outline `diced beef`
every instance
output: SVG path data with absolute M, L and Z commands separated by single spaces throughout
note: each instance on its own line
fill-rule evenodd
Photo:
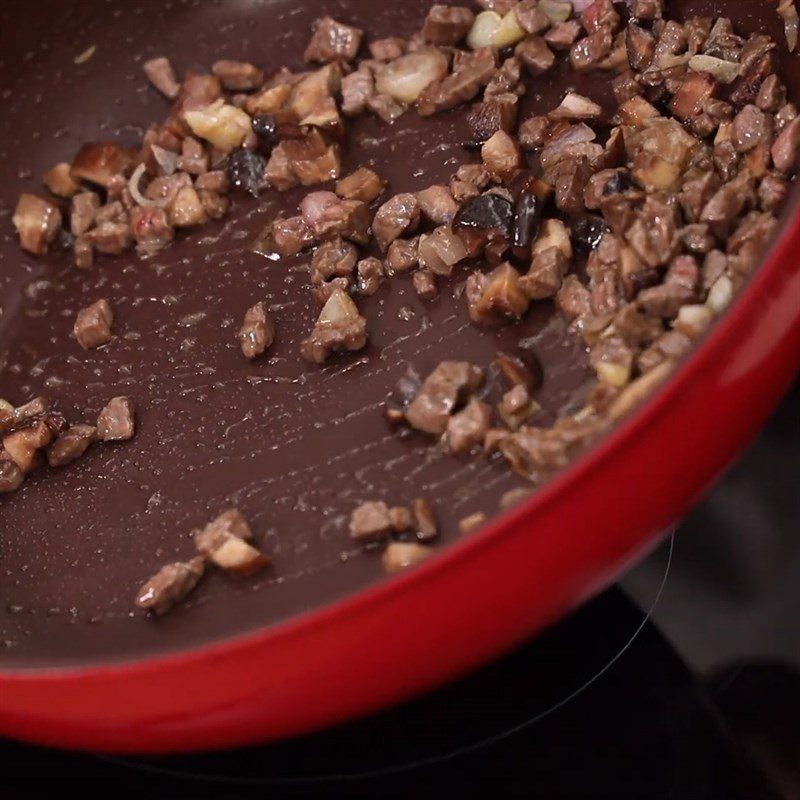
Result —
M 535 255 L 528 272 L 520 278 L 520 287 L 525 294 L 533 300 L 542 299 L 555 296 L 561 288 L 568 267 L 568 263 L 562 251 L 556 247 L 549 247 Z
M 571 318 L 577 318 L 589 312 L 591 307 L 591 295 L 588 289 L 582 284 L 577 276 L 573 275 L 567 275 L 556 295 L 556 304 L 561 311 Z
M 380 207 L 376 213 L 372 223 L 372 229 L 376 240 L 382 251 L 386 251 L 390 243 L 405 233 L 414 231 L 420 222 L 420 205 L 416 195 L 408 193 L 403 193 L 394 196 Z
M 204 574 L 204 562 L 202 558 L 196 557 L 187 562 L 177 562 L 169 564 L 163 567 L 140 588 L 136 598 L 136 605 L 143 610 L 159 615 L 166 613 L 183 600 L 196 586 Z
M 61 227 L 62 217 L 61 212 L 55 204 L 46 199 L 33 194 L 23 193 L 20 197 L 13 215 L 12 221 L 18 233 L 21 247 L 37 256 L 47 253 L 49 246 L 55 239 Z
M 467 121 L 474 139 L 479 142 L 486 141 L 496 132 L 501 130 L 508 133 L 514 130 L 518 109 L 518 97 L 514 94 L 507 93 L 503 94 L 496 94 L 485 100 L 472 106 L 467 117 Z
M 484 438 L 491 425 L 492 410 L 490 406 L 477 398 L 472 398 L 462 410 L 450 416 L 447 422 L 446 435 L 448 446 L 453 454 L 463 454 L 469 452 L 473 447 L 482 446 Z
M 80 424 L 71 427 L 59 435 L 49 448 L 47 454 L 48 463 L 52 468 L 67 465 L 83 455 L 95 439 L 97 432 L 96 427 Z
M 535 35 L 529 35 L 515 46 L 515 54 L 521 61 L 530 75 L 536 77 L 550 70 L 555 64 L 555 55 L 541 36 Z
M 376 94 L 373 71 L 361 64 L 357 70 L 343 77 L 341 84 L 342 100 L 342 113 L 348 116 L 356 116 L 364 112 L 368 100 Z
M 800 117 L 796 117 L 780 133 L 772 146 L 771 153 L 776 169 L 785 174 L 789 174 L 797 165 L 800 148 Z
M 241 327 L 238 332 L 238 337 L 242 351 L 246 358 L 253 359 L 263 354 L 273 343 L 275 336 L 275 325 L 263 301 L 260 301 L 247 310 Z
M 384 274 L 383 265 L 379 258 L 369 257 L 359 261 L 356 268 L 357 276 L 357 286 L 359 294 L 363 296 L 371 296 L 377 292 L 384 280 Z
M 362 30 L 336 21 L 331 16 L 326 16 L 318 21 L 313 35 L 304 53 L 304 60 L 311 62 L 315 61 L 325 63 L 337 60 L 350 61 L 354 59 L 358 52 L 363 34 Z
M 414 271 L 412 278 L 412 284 L 418 296 L 422 299 L 427 301 L 431 301 L 437 298 L 439 294 L 436 275 L 429 268 L 424 268 Z
M 369 42 L 370 55 L 377 61 L 389 61 L 398 58 L 406 52 L 406 43 L 404 39 L 397 37 L 389 37 Z
M 424 216 L 436 225 L 442 225 L 451 223 L 458 209 L 458 205 L 447 187 L 440 184 L 436 184 L 415 193 L 421 211 Z
M 385 183 L 376 172 L 366 167 L 363 167 L 336 182 L 336 193 L 345 200 L 356 200 L 369 203 L 376 199 L 384 191 Z
M 474 98 L 482 87 L 487 85 L 493 76 L 496 69 L 496 57 L 492 48 L 483 48 L 476 51 L 454 72 L 440 81 L 432 83 L 422 93 L 418 102 L 418 110 L 421 116 L 430 116 L 437 112 L 453 108 Z
M 353 511 L 350 518 L 349 529 L 351 538 L 360 543 L 368 543 L 381 541 L 387 539 L 393 528 L 392 519 L 388 505 L 383 501 L 370 501 L 362 504 Z
M 95 222 L 95 218 L 100 206 L 100 198 L 96 193 L 86 191 L 77 193 L 72 199 L 71 203 L 70 224 L 70 228 L 73 235 L 77 237 L 87 232 Z
M 53 438 L 53 433 L 44 420 L 39 419 L 24 427 L 13 431 L 5 436 L 2 441 L 2 445 L 5 456 L 10 458 L 23 473 L 27 474 L 37 468 L 41 462 L 40 451 L 49 445 Z
M 443 361 L 426 378 L 419 391 L 406 410 L 405 417 L 409 425 L 414 428 L 430 434 L 440 435 L 445 432 L 450 415 L 456 410 L 458 405 L 466 400 L 467 396 L 479 388 L 483 381 L 483 371 L 468 362 Z
M 97 434 L 99 439 L 103 441 L 121 441 L 131 439 L 135 433 L 135 411 L 132 399 L 126 396 L 118 396 L 111 399 L 100 413 L 97 423 Z
M 112 337 L 112 328 L 114 317 L 112 309 L 107 299 L 101 299 L 78 312 L 74 327 L 74 334 L 79 344 L 85 349 L 93 349 L 109 342 Z
M 173 68 L 168 58 L 164 57 L 158 57 L 147 61 L 143 65 L 143 69 L 148 79 L 154 87 L 168 99 L 173 100 L 178 96 L 181 86 L 177 79 Z
M 251 63 L 232 60 L 218 60 L 212 66 L 212 72 L 220 81 L 225 90 L 231 92 L 247 92 L 260 88 L 264 82 L 264 72 Z
M 574 69 L 581 71 L 597 67 L 611 52 L 614 43 L 612 31 L 607 27 L 601 27 L 590 35 L 576 42 L 570 50 L 570 61 Z
M 526 32 L 530 34 L 539 34 L 549 28 L 551 23 L 549 18 L 542 8 L 539 7 L 538 0 L 522 0 L 518 4 L 514 6 L 513 11 L 520 27 Z
M 545 43 L 552 49 L 558 51 L 568 51 L 578 39 L 583 31 L 580 24 L 576 19 L 570 19 L 562 22 L 558 22 L 549 29 L 544 35 Z
M 152 254 L 165 247 L 175 239 L 175 229 L 169 222 L 167 215 L 164 209 L 152 206 L 144 207 L 136 206 L 131 212 L 131 223 L 134 238 L 141 253 Z
M 424 22 L 422 29 L 422 35 L 424 40 L 433 44 L 443 46 L 451 46 L 456 45 L 464 38 L 471 28 L 475 18 L 474 13 L 468 8 L 461 6 L 437 5 L 431 7 Z
M 419 237 L 415 237 L 411 239 L 395 239 L 388 247 L 386 255 L 386 266 L 389 274 L 402 273 L 407 272 L 415 268 L 419 262 Z

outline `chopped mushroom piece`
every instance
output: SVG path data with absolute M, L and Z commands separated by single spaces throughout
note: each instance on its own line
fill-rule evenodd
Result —
M 133 401 L 129 397 L 119 396 L 111 399 L 100 413 L 97 423 L 97 430 L 98 438 L 103 441 L 121 441 L 131 439 L 135 432 L 135 413 Z
M 71 170 L 71 175 L 74 181 L 88 181 L 107 188 L 114 177 L 124 173 L 133 163 L 134 154 L 115 143 L 88 143 L 82 146 L 72 163 Z
M 53 242 L 60 230 L 62 218 L 61 213 L 55 204 L 37 195 L 23 193 L 20 197 L 12 218 L 13 223 L 19 236 L 21 248 L 38 256 L 47 253 L 49 244 Z
M 185 598 L 195 587 L 202 577 L 205 567 L 203 559 L 198 556 L 187 562 L 175 562 L 164 566 L 140 588 L 136 598 L 136 605 L 143 610 L 159 615 L 166 613 Z
M 80 184 L 73 179 L 71 175 L 71 165 L 66 162 L 61 162 L 52 167 L 44 176 L 44 183 L 50 192 L 60 197 L 68 199 L 72 197 L 81 190 Z
M 398 542 L 389 542 L 382 557 L 384 568 L 389 575 L 397 573 L 421 563 L 433 553 L 433 549 L 426 545 L 415 542 Z
M 487 517 L 485 513 L 479 511 L 462 518 L 459 522 L 459 529 L 461 533 L 468 533 L 473 531 L 484 525 L 487 520 Z
M 6 458 L 3 452 L 0 450 L 0 494 L 14 492 L 21 486 L 25 478 L 25 474 L 10 457 Z
M 269 565 L 271 560 L 250 543 L 253 537 L 252 531 L 248 522 L 237 508 L 231 508 L 221 514 L 202 529 L 194 532 L 193 538 L 198 551 L 207 559 L 223 570 L 241 575 L 251 575 Z
M 114 317 L 112 309 L 108 301 L 104 298 L 83 309 L 78 314 L 74 326 L 74 334 L 81 347 L 85 349 L 93 349 L 109 342 L 112 337 L 112 328 Z
M 275 336 L 275 325 L 267 310 L 266 305 L 262 300 L 249 308 L 245 314 L 243 323 L 238 333 L 241 349 L 246 358 L 253 359 L 263 354 L 273 343 Z

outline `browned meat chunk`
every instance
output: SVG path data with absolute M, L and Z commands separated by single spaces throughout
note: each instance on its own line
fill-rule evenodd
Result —
M 331 16 L 326 16 L 318 21 L 313 35 L 304 53 L 304 60 L 311 62 L 315 61 L 324 63 L 337 60 L 350 61 L 354 59 L 358 52 L 363 34 L 362 30 L 336 21 Z
M 524 31 L 530 34 L 537 34 L 541 33 L 550 27 L 551 22 L 547 15 L 539 6 L 538 0 L 523 0 L 516 5 L 513 10 L 519 25 Z
M 366 320 L 359 313 L 357 307 L 351 298 L 342 289 L 336 289 L 324 305 L 310 337 L 301 344 L 301 355 L 307 361 L 314 363 L 324 363 L 332 353 L 343 350 L 354 351 L 362 349 L 367 343 Z
M 107 299 L 102 299 L 79 311 L 74 326 L 74 334 L 79 344 L 85 349 L 93 349 L 109 342 L 112 337 L 111 329 L 114 317 L 112 309 Z
M 375 86 L 373 72 L 362 64 L 357 70 L 343 77 L 341 84 L 342 100 L 342 113 L 348 116 L 356 116 L 364 112 L 368 100 L 375 95 Z
M 195 545 L 203 557 L 226 571 L 241 575 L 251 575 L 269 565 L 271 560 L 251 544 L 253 537 L 251 528 L 246 519 L 237 508 L 231 508 L 222 513 L 203 528 L 192 533 Z
M 264 83 L 264 72 L 251 63 L 232 60 L 219 60 L 212 65 L 212 72 L 220 81 L 224 89 L 231 92 L 245 92 L 257 89 Z
M 556 304 L 561 311 L 573 319 L 580 317 L 590 312 L 591 308 L 591 295 L 588 289 L 582 284 L 576 275 L 567 275 L 556 295 Z
M 458 205 L 447 187 L 440 184 L 436 184 L 415 193 L 421 211 L 424 216 L 436 225 L 443 225 L 451 223 L 458 209 Z
M 39 419 L 26 427 L 14 431 L 6 435 L 2 440 L 4 455 L 10 458 L 23 473 L 27 474 L 39 466 L 41 459 L 39 451 L 48 446 L 52 440 L 54 434 L 44 420 Z
M 470 9 L 462 6 L 437 5 L 431 6 L 422 28 L 422 36 L 424 40 L 436 45 L 447 46 L 457 45 L 466 35 L 472 26 L 475 16 Z
M 165 247 L 174 240 L 175 230 L 169 223 L 165 210 L 157 207 L 142 207 L 136 206 L 131 212 L 131 224 L 134 238 L 141 253 L 152 254 Z
M 311 281 L 313 285 L 319 285 L 333 278 L 338 277 L 350 278 L 355 267 L 358 255 L 356 247 L 339 236 L 322 243 L 316 250 L 311 260 Z
M 105 441 L 121 441 L 131 439 L 135 433 L 135 413 L 133 401 L 129 397 L 123 396 L 118 396 L 111 399 L 100 413 L 97 423 L 97 433 L 100 440 Z
M 336 182 L 336 194 L 344 199 L 361 201 L 365 203 L 369 203 L 376 199 L 384 190 L 385 183 L 376 172 L 366 167 L 363 167 Z
M 243 323 L 238 332 L 238 337 L 242 351 L 246 358 L 253 359 L 263 354 L 273 343 L 275 336 L 275 325 L 267 310 L 266 305 L 262 300 L 249 308 L 245 314 Z
M 357 286 L 359 294 L 363 296 L 371 296 L 377 292 L 384 280 L 384 274 L 383 265 L 379 258 L 369 257 L 359 261 L 357 265 Z
M 89 230 L 94 223 L 96 215 L 100 207 L 100 198 L 95 192 L 80 192 L 72 198 L 70 218 L 70 225 L 72 234 L 77 237 Z
M 473 397 L 463 409 L 450 416 L 447 422 L 446 434 L 448 446 L 453 454 L 463 454 L 469 452 L 473 447 L 482 446 L 485 436 L 491 425 L 491 406 Z
M 181 87 L 178 81 L 173 68 L 167 57 L 158 57 L 147 61 L 143 65 L 143 69 L 150 83 L 162 94 L 168 99 L 173 100 L 177 98 Z
M 800 117 L 796 117 L 788 124 L 779 135 L 772 146 L 771 153 L 776 169 L 785 174 L 789 174 L 797 165 L 800 148 Z
M 746 153 L 763 144 L 772 145 L 772 119 L 755 105 L 746 105 L 737 115 L 734 119 L 731 128 L 731 140 L 738 153 Z
M 521 384 L 517 384 L 504 393 L 498 406 L 499 415 L 510 430 L 517 430 L 539 410 L 539 406 L 533 402 L 527 388 Z
M 486 275 L 477 272 L 472 274 L 468 280 L 466 294 L 470 318 L 477 324 L 493 323 L 502 318 L 520 319 L 528 309 L 530 300 L 521 287 L 520 273 L 508 262 L 504 262 Z
M 416 267 L 419 262 L 419 237 L 415 237 L 411 239 L 396 239 L 392 241 L 388 248 L 386 258 L 386 263 L 387 271 L 391 274 L 408 272 Z
M 415 271 L 412 277 L 412 283 L 417 294 L 422 300 L 431 301 L 437 298 L 439 293 L 436 276 L 430 269 L 426 268 Z
M 169 564 L 163 567 L 140 588 L 136 598 L 136 605 L 143 610 L 159 615 L 166 613 L 185 598 L 195 587 L 203 576 L 204 570 L 204 563 L 202 558 L 196 557 L 187 562 L 177 562 Z
M 277 252 L 285 256 L 296 255 L 311 245 L 314 241 L 314 233 L 301 215 L 295 217 L 275 220 L 272 225 L 271 232 Z
M 369 43 L 369 48 L 372 58 L 378 61 L 388 61 L 401 57 L 406 51 L 406 43 L 404 39 L 397 37 L 389 37 L 376 40 Z
M 421 116 L 430 116 L 440 111 L 451 109 L 474 98 L 482 87 L 487 85 L 494 75 L 496 68 L 496 57 L 492 48 L 483 48 L 471 54 L 457 70 L 440 81 L 430 84 L 418 99 L 418 110 Z
M 47 253 L 49 244 L 53 242 L 61 228 L 62 216 L 57 206 L 48 200 L 33 194 L 23 193 L 20 197 L 12 218 L 13 223 L 19 236 L 21 247 L 37 256 Z
M 384 501 L 370 501 L 362 504 L 353 511 L 350 518 L 349 529 L 351 538 L 362 543 L 367 543 L 381 541 L 387 538 L 393 529 L 393 521 L 390 515 L 390 509 Z
M 25 478 L 25 474 L 19 468 L 15 462 L 2 451 L 0 451 L 0 494 L 14 492 L 21 486 Z
M 520 42 L 515 49 L 515 53 L 530 74 L 535 77 L 549 71 L 555 64 L 555 55 L 548 46 L 544 38 L 536 35 L 530 35 Z
M 409 405 L 405 416 L 409 425 L 427 433 L 439 435 L 445 432 L 450 415 L 454 412 L 459 404 L 464 401 L 469 394 L 479 388 L 483 381 L 483 371 L 467 362 L 444 361 L 427 377 L 416 396 Z
M 607 27 L 603 27 L 576 42 L 570 50 L 570 62 L 575 70 L 587 70 L 597 67 L 611 52 L 614 43 L 612 31 Z
M 608 28 L 612 30 L 616 30 L 621 22 L 620 17 L 614 8 L 612 0 L 596 0 L 581 12 L 581 20 L 584 28 L 588 33 L 592 33 L 603 28 Z
M 534 300 L 552 297 L 560 290 L 568 267 L 568 263 L 563 251 L 556 247 L 550 247 L 536 254 L 533 259 L 529 271 L 520 278 L 519 284 L 521 289 L 529 298 Z
M 87 425 L 80 424 L 71 427 L 59 435 L 55 442 L 50 447 L 47 454 L 48 463 L 52 467 L 60 467 L 70 463 L 83 455 L 94 440 L 97 432 L 95 427 Z
M 416 195 L 409 193 L 403 193 L 394 196 L 380 207 L 376 213 L 372 223 L 372 229 L 376 240 L 382 251 L 386 251 L 390 243 L 399 237 L 404 233 L 413 231 L 418 226 L 420 218 L 420 205 Z

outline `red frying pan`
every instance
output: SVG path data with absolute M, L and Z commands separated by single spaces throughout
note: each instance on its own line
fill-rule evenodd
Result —
M 732 307 L 658 394 L 583 457 L 521 504 L 466 539 L 454 533 L 459 519 L 479 509 L 493 511 L 502 492 L 519 485 L 500 463 L 454 459 L 417 438 L 399 439 L 388 432 L 377 408 L 410 366 L 423 373 L 447 356 L 486 361 L 512 341 L 509 332 L 488 334 L 468 325 L 445 300 L 425 310 L 407 285 L 394 285 L 365 310 L 374 335 L 368 352 L 319 369 L 297 364 L 296 348 L 311 319 L 310 305 L 295 300 L 293 264 L 277 270 L 250 248 L 268 218 L 301 198 L 238 200 L 232 221 L 184 238 L 155 260 L 109 259 L 82 273 L 57 254 L 37 261 L 20 253 L 4 213 L 0 257 L 0 339 L 2 396 L 54 393 L 71 419 L 92 414 L 113 394 L 132 394 L 142 412 L 136 440 L 97 450 L 65 471 L 36 474 L 0 508 L 0 734 L 58 746 L 122 752 L 159 752 L 226 747 L 302 733 L 379 709 L 447 681 L 533 635 L 595 594 L 659 541 L 659 533 L 680 518 L 754 436 L 798 369 L 800 346 L 800 221 L 793 207 L 763 265 Z M 226 56 L 273 66 L 297 61 L 312 20 L 339 3 L 241 3 L 165 8 L 131 1 L 114 8 L 93 0 L 68 7 L 56 1 L 0 11 L 4 113 L 0 120 L 0 207 L 6 212 L 52 163 L 70 159 L 82 142 L 99 136 L 134 140 L 167 110 L 141 77 L 141 61 L 167 53 L 182 70 Z M 188 533 L 232 501 L 244 509 L 275 561 L 274 571 L 250 583 L 211 576 L 186 605 L 163 619 L 151 620 L 132 611 L 134 589 L 163 562 L 192 553 Z M 445 533 L 439 555 L 409 574 L 382 580 L 378 553 L 353 550 L 341 525 L 345 509 L 377 496 L 404 503 L 421 493 L 434 497 Z M 463 119 L 457 113 L 425 123 L 403 122 L 390 133 L 371 120 L 360 133 L 395 192 L 428 184 L 452 170 L 447 159 L 461 157 Z M 564 346 L 564 328 L 543 308 L 524 323 L 549 376 L 541 395 L 545 415 L 582 399 L 588 369 L 579 347 Z M 268 365 L 242 365 L 231 342 L 231 321 L 255 294 L 286 301 L 274 357 Z M 77 309 L 105 294 L 113 296 L 123 331 L 114 347 L 86 355 L 67 337 Z M 351 0 L 348 14 L 368 31 L 413 32 L 428 5 L 422 0 L 395 6 Z M 735 20 L 748 32 L 766 25 L 777 40 L 781 34 L 772 9 L 748 6 Z M 546 108 L 559 89 L 551 85 L 536 99 Z M 681 2 L 674 8 L 696 12 L 714 3 Z M 42 41 L 43 19 L 59 39 Z

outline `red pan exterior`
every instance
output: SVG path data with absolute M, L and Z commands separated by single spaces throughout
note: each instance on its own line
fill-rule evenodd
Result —
M 745 293 L 696 352 L 656 396 L 588 454 L 522 505 L 479 533 L 411 573 L 294 620 L 241 637 L 173 656 L 108 667 L 0 672 L 0 733 L 44 744 L 103 751 L 160 753 L 236 746 L 306 732 L 380 709 L 440 684 L 484 662 L 545 627 L 609 584 L 634 560 L 656 544 L 660 532 L 681 517 L 755 435 L 796 372 L 800 363 L 800 220 L 788 228 Z

